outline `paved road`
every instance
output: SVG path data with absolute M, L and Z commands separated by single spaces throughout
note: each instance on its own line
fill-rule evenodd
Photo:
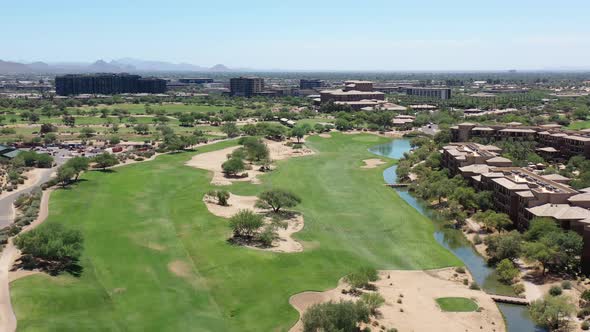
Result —
M 51 169 L 41 169 L 37 181 L 33 185 L 23 189 L 17 190 L 1 199 L 0 200 L 0 228 L 2 228 L 11 224 L 12 224 L 14 216 L 14 210 L 13 203 L 20 195 L 25 193 L 29 193 L 35 189 L 40 187 L 40 185 L 46 182 L 50 179 L 51 174 L 57 169 L 53 168 Z

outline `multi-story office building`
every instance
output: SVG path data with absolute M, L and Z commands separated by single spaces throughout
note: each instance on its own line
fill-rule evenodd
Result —
M 428 98 L 439 99 L 443 99 L 443 100 L 451 98 L 451 89 L 449 88 L 422 87 L 409 87 L 405 89 L 407 95 L 423 97 Z
M 324 82 L 322 80 L 316 79 L 301 79 L 300 81 L 299 88 L 303 90 L 310 90 L 320 88 L 324 86 Z
M 230 78 L 230 96 L 250 97 L 263 92 L 264 90 L 264 79 L 256 77 L 240 77 L 236 78 Z
M 162 93 L 166 92 L 166 80 L 155 78 L 143 78 L 139 75 L 119 74 L 79 74 L 71 75 L 57 76 L 55 79 L 56 93 L 63 96 L 85 94 L 110 94 L 133 93 Z

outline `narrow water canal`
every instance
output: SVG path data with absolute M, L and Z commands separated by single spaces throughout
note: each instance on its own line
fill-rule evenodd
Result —
M 442 221 L 437 218 L 436 214 L 421 201 L 412 196 L 406 189 L 395 189 L 403 200 L 404 200 L 422 214 L 430 218 L 438 228 L 433 237 L 442 245 L 454 253 L 457 257 L 461 259 L 467 268 L 469 269 L 475 280 L 482 288 L 489 292 L 499 294 L 513 295 L 510 287 L 502 284 L 497 280 L 494 269 L 488 267 L 485 261 L 473 248 L 460 231 L 452 228 L 444 227 Z M 498 304 L 498 305 L 506 320 L 508 332 L 539 332 L 546 331 L 542 328 L 538 327 L 532 322 L 528 313 L 527 307 L 523 306 L 504 304 Z M 376 146 L 368 150 L 374 154 L 394 159 L 398 159 L 411 150 L 410 142 L 406 139 L 396 139 L 389 143 Z M 396 172 L 397 166 L 392 166 L 384 171 L 383 175 L 385 182 L 391 184 L 396 183 L 397 178 Z

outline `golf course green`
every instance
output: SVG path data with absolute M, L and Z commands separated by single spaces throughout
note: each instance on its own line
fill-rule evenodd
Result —
M 436 301 L 442 311 L 451 312 L 472 312 L 477 310 L 478 306 L 476 302 L 471 299 L 459 297 L 445 297 L 443 298 L 437 298 Z
M 333 138 L 310 137 L 307 144 L 318 154 L 278 162 L 276 170 L 263 176 L 259 185 L 242 182 L 226 187 L 230 192 L 241 195 L 253 195 L 272 187 L 291 189 L 303 199 L 296 209 L 304 214 L 305 228 L 294 237 L 304 244 L 304 251 L 297 253 L 274 253 L 231 245 L 226 241 L 231 233 L 226 220 L 210 214 L 202 200 L 203 195 L 212 188 L 210 173 L 183 165 L 196 153 L 202 153 L 236 145 L 234 140 L 202 147 L 197 151 L 160 156 L 153 161 L 117 168 L 110 172 L 88 172 L 70 189 L 59 189 L 52 193 L 47 223 L 61 222 L 84 233 L 83 272 L 79 278 L 68 275 L 54 277 L 38 274 L 11 283 L 11 293 L 20 331 L 286 331 L 298 320 L 298 312 L 287 303 L 291 295 L 308 290 L 320 291 L 335 287 L 340 277 L 361 266 L 372 266 L 378 269 L 426 269 L 463 265 L 456 257 L 437 243 L 433 237 L 434 225 L 401 199 L 395 191 L 383 185 L 382 171 L 395 161 L 372 169 L 361 169 L 363 159 L 376 158 L 366 149 L 389 140 L 373 135 L 346 135 L 332 133 Z

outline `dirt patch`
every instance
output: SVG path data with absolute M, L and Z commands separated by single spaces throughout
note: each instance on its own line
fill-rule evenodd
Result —
M 287 221 L 287 228 L 278 228 L 277 233 L 279 238 L 273 242 L 271 247 L 266 248 L 262 248 L 251 246 L 246 246 L 248 247 L 267 251 L 278 252 L 299 252 L 303 251 L 303 245 L 299 242 L 292 238 L 292 234 L 301 231 L 304 226 L 304 217 L 300 214 L 294 214 L 283 221 Z M 254 207 L 257 199 L 256 196 L 242 196 L 231 194 L 228 200 L 228 206 L 222 206 L 217 204 L 216 200 L 206 195 L 203 199 L 210 213 L 223 218 L 230 218 L 241 210 L 251 210 L 257 213 L 264 214 L 269 211 Z M 270 223 L 271 219 L 265 216 L 265 222 Z
M 252 169 L 245 171 L 247 177 L 226 177 L 222 171 L 221 165 L 228 159 L 226 157 L 241 146 L 235 146 L 227 148 L 196 155 L 185 164 L 188 166 L 208 170 L 213 172 L 213 178 L 211 182 L 214 185 L 231 185 L 232 182 L 239 181 L 249 181 L 253 183 L 260 183 L 258 176 L 264 172 L 258 171 L 259 167 L 255 165 L 251 165 Z M 287 142 L 278 142 L 265 140 L 270 153 L 270 158 L 274 161 L 287 159 L 293 157 L 303 156 L 313 154 L 312 150 L 304 147 L 299 149 L 295 149 L 284 144 Z
M 149 248 L 153 250 L 159 251 L 163 251 L 167 248 L 165 246 L 155 243 L 153 243 L 151 242 L 147 244 L 146 247 Z
M 332 136 L 331 134 L 327 133 L 322 133 L 318 135 L 319 137 L 324 138 L 331 138 Z
M 191 277 L 191 268 L 189 264 L 183 261 L 179 260 L 171 261 L 168 265 L 168 269 L 177 276 L 183 278 L 187 278 Z
M 362 166 L 360 168 L 367 169 L 375 168 L 386 163 L 382 160 L 377 158 L 373 159 L 367 159 L 362 161 L 366 164 Z
M 396 328 L 401 331 L 422 331 L 426 332 L 437 331 L 505 331 L 505 326 L 501 313 L 491 297 L 484 292 L 470 289 L 458 280 L 462 278 L 454 277 L 455 271 L 451 268 L 446 269 L 422 271 L 401 271 L 395 270 L 379 271 L 380 279 L 374 283 L 380 294 L 384 297 L 385 303 L 379 310 L 381 315 L 377 318 L 372 318 L 372 322 L 377 321 L 379 325 L 389 328 Z M 342 289 L 349 289 L 348 285 L 341 280 L 336 288 L 323 292 L 305 292 L 292 296 L 288 302 L 301 314 L 314 304 L 330 301 L 350 300 L 355 301 L 359 298 L 342 293 Z M 482 309 L 478 312 L 443 312 L 434 300 L 441 297 L 462 297 L 473 299 Z M 302 331 L 302 323 L 300 319 L 289 331 L 293 332 Z M 468 274 L 459 275 L 472 279 Z

